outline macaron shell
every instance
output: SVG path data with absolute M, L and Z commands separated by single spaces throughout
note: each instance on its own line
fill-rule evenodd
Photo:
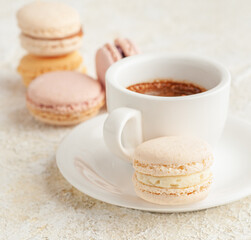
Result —
M 135 176 L 134 174 L 133 178 L 133 182 L 135 191 L 138 196 L 143 199 L 149 202 L 162 205 L 178 205 L 189 204 L 202 200 L 207 197 L 211 184 L 211 180 L 200 185 L 188 188 L 180 189 L 172 189 L 158 188 L 150 186 L 145 185 L 139 182 Z
M 27 104 L 32 108 L 42 112 L 57 114 L 61 115 L 64 114 L 75 114 L 81 112 L 87 111 L 90 109 L 94 108 L 102 102 L 104 102 L 104 91 L 101 91 L 99 95 L 97 97 L 76 103 L 60 104 L 45 104 L 34 102 L 27 94 L 26 99 Z
M 79 49 L 81 47 L 82 41 L 82 36 L 77 35 L 73 37 L 64 39 L 56 40 L 43 40 L 31 38 L 27 35 L 21 34 L 20 37 L 20 41 L 23 48 L 31 54 L 39 56 L 59 56 L 67 54 Z
M 194 137 L 184 136 L 170 136 L 168 137 L 162 137 L 150 140 L 143 143 L 138 146 L 135 151 L 134 159 L 141 163 L 146 164 L 172 165 L 178 165 L 176 166 L 195 163 L 202 163 L 211 159 L 213 159 L 213 156 L 211 148 L 208 144 L 200 139 Z
M 143 191 L 139 189 L 135 188 L 135 191 L 138 196 L 146 201 L 156 204 L 163 205 L 182 205 L 194 203 L 200 201 L 204 199 L 208 196 L 208 190 L 189 195 L 186 195 L 178 197 L 170 195 L 163 195 L 165 194 L 160 195 L 152 194 L 153 193 Z
M 139 52 L 136 46 L 131 40 L 124 38 L 117 38 L 116 40 L 115 38 L 114 44 L 115 42 L 115 46 L 117 46 L 121 48 L 123 52 L 126 57 L 138 54 Z
M 85 111 L 72 113 L 62 114 L 58 114 L 51 112 L 46 112 L 39 109 L 34 108 L 34 106 L 30 105 L 28 101 L 27 103 L 27 107 L 32 116 L 37 120 L 48 124 L 60 126 L 69 126 L 74 125 L 89 119 L 94 116 L 98 114 L 99 110 L 101 109 L 104 104 L 104 98 L 100 103 L 90 109 Z
M 149 175 L 143 174 L 136 171 L 135 174 L 138 180 L 139 181 L 143 184 L 155 187 L 162 188 L 168 188 L 173 189 L 171 188 L 179 189 L 188 188 L 192 186 L 198 185 L 206 181 L 210 178 L 212 178 L 212 173 L 210 169 L 206 169 L 206 170 L 192 174 L 187 175 L 171 176 L 160 176 L 160 177 Z
M 106 48 L 110 55 L 114 63 L 115 62 L 119 60 L 122 59 L 122 55 L 121 54 L 115 46 L 111 44 L 107 43 L 108 44 L 105 44 L 104 48 Z
M 122 58 L 120 54 L 116 48 L 110 44 L 106 44 L 106 45 L 99 49 L 98 50 L 96 54 L 96 69 L 98 80 L 103 84 L 101 85 L 105 86 L 105 74 L 107 70 L 113 63 Z
M 195 162 L 184 164 L 176 165 L 178 164 L 154 164 L 142 163 L 136 160 L 134 160 L 133 165 L 134 169 L 139 172 L 143 174 L 154 176 L 173 176 L 186 175 L 195 173 L 200 172 L 212 166 L 213 162 L 213 157 L 208 159 L 201 162 Z
M 57 71 L 55 72 L 47 73 L 40 76 L 34 81 L 30 84 L 27 93 L 27 97 L 35 103 L 45 105 L 65 105 L 74 104 L 92 101 L 98 97 L 102 94 L 103 90 L 99 82 L 95 80 L 87 75 L 75 72 L 67 71 Z
M 83 60 L 81 56 L 78 52 L 72 52 L 72 53 L 59 57 L 50 57 L 44 58 L 35 56 L 30 54 L 26 55 L 21 59 L 17 70 L 21 75 L 23 79 L 24 86 L 28 86 L 33 79 L 42 74 L 48 72 L 62 70 L 75 70 L 79 68 L 80 67 Z
M 61 38 L 72 35 L 80 30 L 81 26 L 79 14 L 76 10 L 65 4 L 58 2 L 35 1 L 29 4 L 28 4 L 23 7 L 17 12 L 17 16 L 18 24 L 22 31 L 22 32 L 34 37 L 50 39 L 57 38 Z
M 43 74 L 43 72 L 37 75 L 21 74 L 22 76 L 22 80 L 25 87 L 28 87 L 31 82 L 37 77 L 42 74 Z M 81 65 L 82 66 L 80 66 L 76 68 L 68 69 L 66 68 L 62 69 L 58 68 L 54 70 L 56 71 L 61 70 L 72 70 L 80 72 L 84 74 L 88 73 L 87 72 L 87 68 L 86 67 Z

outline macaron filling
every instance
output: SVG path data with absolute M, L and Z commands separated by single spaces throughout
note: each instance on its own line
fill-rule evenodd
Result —
M 126 57 L 125 53 L 124 53 L 122 48 L 120 46 L 116 45 L 115 46 L 121 55 L 122 58 L 125 58 Z
M 209 158 L 204 160 L 201 162 L 192 162 L 184 164 L 179 165 L 175 164 L 166 165 L 164 164 L 148 164 L 137 161 L 139 160 L 134 160 L 134 161 L 133 165 L 136 171 L 147 175 L 151 174 L 155 176 L 172 176 L 183 175 L 192 174 L 196 172 L 200 172 L 208 168 L 212 165 L 213 161 L 213 157 L 211 155 Z
M 175 188 L 173 189 L 180 188 L 185 188 L 195 186 L 200 184 L 206 181 L 208 181 L 208 179 L 212 177 L 212 173 L 211 173 L 210 169 L 206 169 L 206 170 L 189 175 L 177 176 L 173 176 L 159 177 L 147 175 L 137 172 L 135 173 L 138 180 L 139 181 L 144 184 L 151 186 L 163 188 Z
M 176 196 L 186 195 L 187 196 L 192 194 L 196 194 L 202 191 L 204 191 L 208 190 L 211 185 L 212 181 L 212 177 L 209 178 L 205 181 L 197 185 L 191 186 L 184 188 L 166 188 L 154 186 L 151 186 L 143 183 L 139 181 L 136 174 L 134 174 L 133 179 L 134 186 L 135 186 L 137 191 L 143 192 L 147 192 L 154 195 Z
M 83 31 L 81 27 L 80 30 L 78 32 L 65 37 L 59 38 L 51 38 L 47 39 L 49 38 L 35 37 L 30 35 L 26 33 L 24 33 L 22 32 L 21 34 L 26 37 L 36 40 L 42 40 L 49 41 L 47 40 L 53 41 L 62 40 L 78 37 L 82 37 L 83 35 Z

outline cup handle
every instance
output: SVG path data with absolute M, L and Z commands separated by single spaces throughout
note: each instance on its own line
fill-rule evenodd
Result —
M 142 142 L 142 131 L 141 112 L 137 110 L 130 108 L 125 107 L 121 107 L 114 110 L 109 114 L 104 124 L 103 131 L 104 140 L 108 148 L 112 152 L 117 156 L 128 162 L 132 162 L 132 156 L 136 147 Z

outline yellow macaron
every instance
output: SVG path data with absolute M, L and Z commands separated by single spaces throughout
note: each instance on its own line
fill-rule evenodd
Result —
M 22 76 L 24 85 L 27 86 L 31 83 L 30 82 L 38 76 L 44 73 L 53 71 L 66 70 L 71 71 L 80 69 L 81 72 L 85 74 L 86 70 L 84 67 L 80 67 L 83 60 L 80 54 L 76 51 L 69 54 L 63 56 L 57 57 L 40 57 L 29 54 L 26 55 L 21 59 L 17 70 L 20 74 Z

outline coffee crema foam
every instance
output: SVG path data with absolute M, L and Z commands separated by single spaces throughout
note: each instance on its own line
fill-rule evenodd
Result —
M 148 95 L 165 97 L 186 96 L 201 93 L 206 91 L 206 89 L 200 86 L 190 82 L 184 81 L 176 81 L 169 79 L 157 79 L 151 82 L 144 82 L 132 85 L 126 88 L 131 91 L 139 93 Z

